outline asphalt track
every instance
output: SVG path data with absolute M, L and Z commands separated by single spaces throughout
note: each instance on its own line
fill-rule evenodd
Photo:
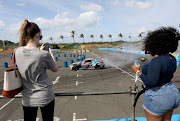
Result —
M 77 58 L 69 57 L 69 54 L 72 54 L 72 51 L 65 51 L 57 52 L 54 54 L 61 54 L 57 61 L 59 68 L 58 72 L 54 73 L 50 71 L 48 71 L 49 78 L 54 82 L 53 88 L 55 93 L 89 92 L 98 92 L 121 91 L 128 91 L 130 86 L 134 83 L 134 79 L 131 67 L 135 59 L 141 59 L 141 56 L 135 54 L 119 53 L 120 52 L 106 51 L 92 50 L 92 53 L 84 53 L 86 58 L 94 58 L 101 61 L 101 57 L 105 59 L 106 68 L 99 70 L 88 70 L 70 71 L 69 68 L 63 68 L 63 62 L 66 61 L 69 63 L 70 59 L 73 59 L 75 63 Z M 99 95 L 77 96 L 57 96 L 55 100 L 55 108 L 54 121 L 80 121 L 103 120 L 118 119 L 131 117 L 132 96 L 129 94 L 113 94 L 111 95 Z M 0 121 L 23 121 L 23 113 L 21 101 L 21 98 L 9 99 L 0 99 Z M 4 61 L 8 61 L 9 56 L 0 56 L 0 92 L 2 92 L 3 78 L 3 70 L 4 72 L 3 63 Z M 142 107 L 143 101 L 143 94 L 138 101 L 136 108 L 136 117 L 145 117 L 145 115 Z M 180 68 L 178 67 L 173 79 L 174 84 L 180 89 Z M 38 111 L 37 121 L 41 121 L 41 114 L 39 110 Z M 145 62 L 141 62 L 142 65 L 150 61 L 151 57 L 147 57 L 147 59 Z M 139 81 L 135 83 L 140 89 L 142 82 Z M 179 108 L 174 111 L 174 114 L 179 114 L 180 108 Z M 67 54 L 66 58 L 62 55 Z

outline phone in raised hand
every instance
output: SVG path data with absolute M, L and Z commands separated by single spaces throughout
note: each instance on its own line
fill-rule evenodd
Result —
M 43 50 L 49 51 L 50 45 L 51 44 L 47 43 L 45 45 L 44 43 L 45 49 Z

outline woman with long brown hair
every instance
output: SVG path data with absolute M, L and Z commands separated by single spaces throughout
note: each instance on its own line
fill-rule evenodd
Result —
M 21 27 L 20 32 L 20 47 L 16 49 L 15 57 L 16 61 L 20 74 L 22 78 L 23 85 L 22 96 L 22 100 L 24 115 L 24 121 L 36 121 L 38 107 L 40 107 L 43 121 L 53 121 L 54 109 L 55 97 L 54 93 L 52 89 L 52 82 L 48 77 L 47 72 L 46 74 L 46 69 L 50 69 L 51 71 L 55 72 L 59 69 L 58 68 L 56 63 L 51 49 L 49 49 L 49 52 L 44 50 L 45 47 L 43 43 L 39 50 L 39 47 L 38 49 L 39 42 L 42 38 L 41 31 L 37 24 L 27 21 L 29 20 L 24 20 Z

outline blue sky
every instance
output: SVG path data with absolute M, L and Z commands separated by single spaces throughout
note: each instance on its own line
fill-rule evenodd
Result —
M 64 41 L 67 43 L 73 43 L 70 33 L 73 29 L 75 32 L 75 42 L 82 42 L 82 38 L 79 38 L 80 34 L 84 34 L 84 38 L 85 42 L 89 42 L 93 40 L 89 37 L 93 33 L 95 41 L 100 41 L 99 35 L 102 34 L 105 41 L 110 41 L 109 34 L 113 35 L 111 40 L 116 41 L 121 39 L 118 36 L 119 32 L 123 34 L 123 39 L 126 41 L 130 41 L 129 37 L 127 36 L 131 36 L 131 41 L 136 41 L 141 40 L 138 36 L 140 32 L 145 32 L 144 37 L 149 30 L 154 30 L 162 26 L 171 26 L 175 27 L 179 29 L 180 19 L 180 6 L 179 8 L 180 2 L 179 0 L 0 0 L 0 39 L 5 40 L 9 40 L 15 42 L 19 42 L 19 31 L 21 24 L 24 19 L 27 19 L 38 24 L 42 31 L 43 38 L 42 42 L 51 42 L 48 38 L 52 37 L 54 42 L 59 43 L 63 41 L 59 38 L 60 34 L 64 36 Z

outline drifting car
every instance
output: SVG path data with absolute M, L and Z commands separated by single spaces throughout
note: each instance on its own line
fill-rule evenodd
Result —
M 97 60 L 90 58 L 86 58 L 88 59 L 83 60 L 85 61 L 73 63 L 70 65 L 70 70 L 79 70 L 80 68 L 83 69 L 103 69 L 105 66 L 104 62 L 102 61 L 104 60 L 99 61 L 95 61 Z

